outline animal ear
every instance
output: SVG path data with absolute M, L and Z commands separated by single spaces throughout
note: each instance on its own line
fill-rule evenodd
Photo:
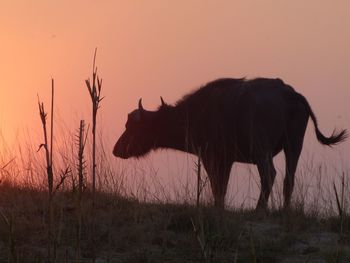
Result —
M 166 104 L 163 99 L 161 95 L 160 97 L 161 101 L 161 106 L 166 106 Z
M 144 110 L 143 106 L 142 105 L 142 98 L 140 98 L 139 101 L 138 106 L 139 110 Z

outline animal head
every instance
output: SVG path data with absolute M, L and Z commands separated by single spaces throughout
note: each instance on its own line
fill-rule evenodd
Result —
M 157 120 L 157 112 L 148 111 L 143 108 L 142 103 L 142 99 L 140 99 L 138 104 L 138 108 L 130 113 L 128 115 L 127 121 L 125 125 L 125 131 L 118 140 L 114 147 L 113 154 L 117 157 L 125 159 L 132 157 L 140 157 L 146 154 L 156 146 L 157 139 L 159 134 L 159 126 L 160 124 Z M 161 97 L 161 107 L 166 105 Z

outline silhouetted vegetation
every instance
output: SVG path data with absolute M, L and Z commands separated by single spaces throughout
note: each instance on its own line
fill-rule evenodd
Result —
M 319 190 L 315 196 L 309 196 L 310 203 L 306 199 L 307 191 L 295 192 L 291 209 L 285 212 L 282 208 L 282 194 L 276 193 L 270 204 L 270 210 L 257 213 L 242 203 L 225 211 L 211 207 L 211 198 L 208 194 L 207 177 L 202 171 L 200 157 L 195 161 L 193 175 L 197 180 L 193 185 L 192 194 L 183 195 L 175 202 L 167 197 L 165 188 L 159 183 L 155 183 L 156 193 L 150 194 L 146 185 L 127 186 L 127 177 L 136 176 L 117 164 L 111 153 L 105 150 L 106 143 L 96 131 L 96 120 L 102 82 L 97 76 L 97 70 L 94 63 L 92 85 L 87 83 L 93 104 L 93 139 L 88 138 L 89 126 L 83 119 L 79 124 L 79 128 L 63 129 L 56 125 L 54 134 L 54 83 L 52 79 L 50 122 L 47 122 L 47 113 L 43 103 L 39 100 L 39 111 L 44 140 L 40 145 L 45 154 L 37 151 L 37 144 L 30 139 L 18 145 L 18 150 L 8 151 L 8 155 L 1 155 L 0 164 L 0 262 L 187 262 L 350 262 L 350 231 L 348 175 L 345 170 L 336 182 L 326 185 L 320 180 L 329 174 L 318 168 L 316 186 Z M 301 168 L 300 177 L 311 177 L 314 170 Z M 85 153 L 91 149 L 91 158 Z M 94 146 L 98 141 L 99 147 Z

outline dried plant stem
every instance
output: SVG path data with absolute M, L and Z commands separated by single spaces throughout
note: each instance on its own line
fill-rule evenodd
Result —
M 79 189 L 78 190 L 79 201 L 81 201 L 84 184 L 84 171 L 85 165 L 84 156 L 84 152 L 86 140 L 85 131 L 85 124 L 84 120 L 81 120 L 80 123 L 79 131 L 78 144 L 78 173 L 79 177 L 78 186 Z
M 80 123 L 78 137 L 78 178 L 78 189 L 77 212 L 77 221 L 76 252 L 76 262 L 80 262 L 81 258 L 81 239 L 82 219 L 82 197 L 84 185 L 84 173 L 85 165 L 84 156 L 84 152 L 87 136 L 86 138 L 85 131 L 85 124 L 84 120 L 81 120 Z
M 93 199 L 93 203 L 95 202 L 96 182 L 96 135 L 97 119 L 97 115 L 99 107 L 99 105 L 103 98 L 101 98 L 102 81 L 103 80 L 98 77 L 97 72 L 97 68 L 95 64 L 97 49 L 95 49 L 94 57 L 93 62 L 93 66 L 92 81 L 91 83 L 89 78 L 85 81 L 91 98 L 92 104 L 92 187 Z
M 97 49 L 95 49 L 93 63 L 92 82 L 89 78 L 85 81 L 91 98 L 92 106 L 92 194 L 93 198 L 92 203 L 93 207 L 92 212 L 94 214 L 95 203 L 96 189 L 96 136 L 97 120 L 97 116 L 98 110 L 100 106 L 99 105 L 103 98 L 101 98 L 102 80 L 98 77 L 97 72 L 97 68 L 95 65 L 96 55 Z M 95 228 L 94 216 L 92 216 L 92 227 L 91 229 L 92 243 L 95 243 L 95 232 L 94 228 Z M 95 250 L 92 251 L 93 257 L 93 262 L 95 262 Z M 94 249 L 94 244 L 92 245 L 93 249 Z
M 53 128 L 54 104 L 54 79 L 51 79 L 51 114 L 51 118 L 50 122 L 51 126 L 50 145 L 50 158 L 51 176 L 51 182 L 50 180 L 51 186 L 51 194 L 53 190 L 53 176 L 52 169 L 53 151 L 53 134 L 54 126 Z
M 51 262 L 52 254 L 53 240 L 53 229 L 52 231 L 53 223 L 52 225 L 53 219 L 53 209 L 52 205 L 53 191 L 53 172 L 52 161 L 53 139 L 53 119 L 54 97 L 54 81 L 52 78 L 51 85 L 52 83 L 51 106 L 51 126 L 50 147 L 49 149 L 48 139 L 47 124 L 46 122 L 47 114 L 45 111 L 44 104 L 38 100 L 39 112 L 42 124 L 44 136 L 44 143 L 40 145 L 39 149 L 44 146 L 46 157 L 46 165 L 48 184 L 48 245 L 47 251 L 48 255 L 48 262 Z M 55 255 L 55 250 L 54 253 Z
M 201 182 L 201 156 L 200 151 L 199 149 L 198 159 L 196 164 L 197 176 L 197 194 L 196 207 L 199 208 L 200 202 L 200 197 L 202 189 Z
M 343 223 L 345 216 L 344 192 L 345 190 L 345 176 L 343 173 L 341 180 L 341 189 L 340 198 L 335 184 L 335 182 L 333 182 L 333 187 L 335 194 L 338 211 L 340 222 L 340 233 L 342 236 L 343 230 Z

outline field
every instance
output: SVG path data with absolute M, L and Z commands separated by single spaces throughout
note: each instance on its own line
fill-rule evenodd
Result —
M 48 184 L 45 154 L 27 144 L 15 154 L 8 150 L 2 158 L 0 173 L 0 262 L 350 262 L 350 219 L 347 212 L 348 201 L 347 176 L 336 178 L 334 186 L 324 179 L 327 175 L 314 176 L 319 191 L 301 191 L 302 187 L 296 186 L 292 211 L 284 211 L 280 209 L 281 191 L 275 191 L 270 206 L 270 210 L 266 212 L 255 212 L 252 207 L 241 204 L 231 205 L 224 211 L 211 207 L 211 196 L 207 186 L 201 194 L 201 200 L 197 208 L 196 201 L 196 185 L 195 180 L 174 198 L 166 193 L 171 185 L 167 188 L 160 183 L 146 184 L 141 179 L 133 187 L 128 188 L 138 174 L 133 175 L 121 167 L 114 167 L 107 153 L 100 148 L 98 156 L 106 154 L 106 156 L 97 158 L 97 187 L 95 195 L 92 191 L 90 157 L 80 163 L 79 146 L 75 137 L 64 140 L 66 144 L 57 150 L 53 171 L 54 178 L 51 196 Z M 312 177 L 302 170 L 297 177 Z M 196 171 L 192 171 L 193 179 L 196 179 Z M 84 164 L 81 173 L 79 163 Z M 326 183 L 329 191 L 324 191 Z M 305 180 L 300 184 L 306 187 Z
M 187 186 L 193 195 L 186 194 L 187 189 L 179 193 L 177 198 L 166 197 L 166 188 L 156 181 L 153 186 L 153 192 L 149 191 L 151 184 L 135 185 L 132 191 L 128 186 L 127 177 L 134 176 L 121 167 L 114 167 L 108 153 L 102 149 L 103 142 L 99 141 L 97 169 L 98 186 L 94 195 L 92 190 L 90 158 L 79 156 L 79 141 L 73 136 L 62 141 L 55 153 L 57 162 L 53 169 L 54 180 L 51 198 L 48 185 L 46 161 L 44 152 L 40 152 L 28 143 L 13 154 L 9 148 L 1 158 L 0 180 L 0 262 L 211 262 L 350 262 L 350 219 L 347 213 L 348 195 L 346 177 L 342 177 L 326 191 L 320 189 L 312 196 L 296 187 L 292 211 L 284 211 L 280 209 L 280 202 L 271 202 L 269 212 L 255 212 L 251 207 L 242 205 L 231 205 L 224 211 L 212 208 L 210 193 L 207 188 L 201 194 L 201 202 L 196 206 L 196 183 Z M 324 189 L 325 180 L 321 183 L 320 179 L 328 174 L 321 174 L 316 177 L 316 186 Z M 299 172 L 299 177 L 312 177 L 305 172 Z M 274 200 L 282 199 L 278 191 L 274 195 Z M 84 164 L 81 174 L 79 164 Z M 193 171 L 194 178 L 197 171 Z
M 52 205 L 54 217 L 52 224 L 50 256 L 50 262 L 202 262 L 349 262 L 350 256 L 349 217 L 323 217 L 309 214 L 299 208 L 287 213 L 277 210 L 266 213 L 258 213 L 251 210 L 239 210 L 221 211 L 208 206 L 197 207 L 187 204 L 144 203 L 129 197 L 124 197 L 114 193 L 97 192 L 94 206 L 92 202 L 92 193 L 88 190 L 84 191 L 80 209 L 76 191 L 57 191 Z M 0 187 L 0 207 L 1 211 L 0 230 L 0 262 L 48 262 L 48 200 L 46 191 L 28 186 L 19 186 L 3 180 Z

